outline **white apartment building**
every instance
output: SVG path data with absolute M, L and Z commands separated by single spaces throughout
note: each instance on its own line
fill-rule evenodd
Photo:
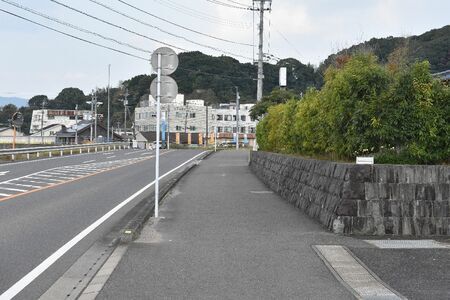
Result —
M 43 110 L 33 110 L 31 123 L 30 130 L 30 135 L 41 131 L 42 128 L 47 128 L 51 125 L 63 125 L 69 127 L 76 124 L 76 119 L 79 121 L 84 120 L 91 120 L 91 112 L 88 110 L 61 110 L 45 109 Z M 78 112 L 78 117 L 76 118 L 76 112 Z
M 204 100 L 190 100 L 184 101 L 184 95 L 179 94 L 172 104 L 161 104 L 161 118 L 168 124 L 170 132 L 206 133 L 208 127 L 209 133 L 213 133 L 216 128 L 218 133 L 236 133 L 236 104 L 222 104 L 217 108 L 206 106 Z M 154 99 L 150 96 L 150 100 L 141 101 L 139 105 L 135 110 L 135 129 L 138 131 L 156 131 L 156 105 Z M 256 130 L 256 122 L 250 118 L 250 111 L 254 104 L 241 104 L 239 114 L 239 125 L 241 134 L 253 134 Z

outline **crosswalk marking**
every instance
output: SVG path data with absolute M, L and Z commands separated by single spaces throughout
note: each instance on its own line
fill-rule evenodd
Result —
M 85 177 L 91 175 L 144 161 L 155 156 L 147 156 L 145 157 L 139 157 L 117 160 L 106 161 L 102 162 L 88 161 L 78 165 L 63 166 L 41 171 L 24 176 L 8 180 L 0 183 L 0 201 L 5 198 L 18 195 L 32 191 L 38 190 Z M 2 193 L 1 191 L 19 192 L 14 194 Z
M 21 192 L 26 192 L 27 190 L 22 189 L 12 188 L 0 187 L 0 190 L 14 191 Z

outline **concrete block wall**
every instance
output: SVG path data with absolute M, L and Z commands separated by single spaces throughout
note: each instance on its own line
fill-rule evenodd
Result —
M 274 191 L 334 232 L 364 235 L 410 235 L 417 236 L 450 235 L 450 166 L 361 165 L 315 160 L 264 152 L 252 152 L 250 166 L 254 173 Z

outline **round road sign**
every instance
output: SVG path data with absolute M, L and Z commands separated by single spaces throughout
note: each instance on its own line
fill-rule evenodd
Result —
M 168 76 L 161 76 L 161 90 L 160 92 L 161 96 L 160 101 L 162 103 L 168 103 L 175 99 L 178 93 L 178 86 L 175 80 L 172 78 Z M 155 78 L 152 82 L 150 88 L 150 90 L 151 94 L 156 101 L 157 99 L 157 78 Z
M 166 47 L 162 47 L 157 49 L 152 53 L 151 60 L 151 64 L 154 70 L 158 70 L 158 54 L 161 54 L 161 75 L 169 75 L 173 73 L 177 68 L 179 63 L 178 55 L 175 52 L 175 51 L 170 48 Z

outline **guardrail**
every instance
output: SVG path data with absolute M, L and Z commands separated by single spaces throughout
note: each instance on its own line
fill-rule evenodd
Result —
M 74 145 L 58 146 L 36 147 L 29 148 L 9 149 L 4 149 L 0 150 L 0 159 L 9 159 L 14 162 L 19 156 L 23 156 L 25 160 L 30 160 L 34 155 L 36 159 L 37 158 L 44 157 L 47 153 L 47 157 L 51 157 L 56 154 L 56 155 L 63 156 L 66 152 L 68 156 L 69 155 L 103 151 L 107 151 L 125 149 L 129 149 L 130 147 L 129 143 L 123 142 L 118 143 L 106 143 L 90 144 Z

